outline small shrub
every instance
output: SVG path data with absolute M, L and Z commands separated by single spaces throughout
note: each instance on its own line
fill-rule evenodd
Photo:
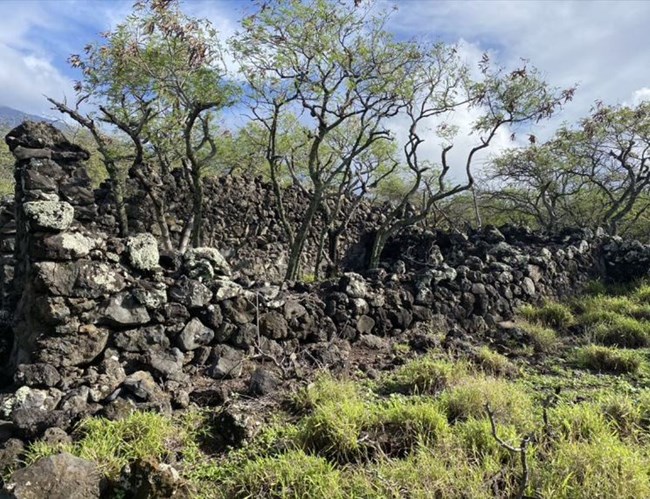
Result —
M 524 318 L 531 322 L 538 323 L 544 326 L 556 329 L 566 330 L 576 323 L 575 318 L 571 310 L 568 306 L 554 302 L 547 302 L 541 307 L 536 307 L 529 305 L 522 307 L 519 312 Z
M 594 326 L 603 323 L 610 323 L 617 320 L 617 318 L 622 317 L 618 313 L 611 311 L 600 309 L 595 309 L 586 311 L 580 315 L 579 320 L 580 324 L 585 327 Z
M 638 353 L 631 351 L 623 350 L 615 348 L 596 345 L 590 345 L 579 349 L 575 353 L 576 362 L 579 366 L 601 372 L 620 373 L 636 373 L 639 369 L 642 363 L 642 358 Z
M 301 422 L 298 440 L 306 449 L 342 463 L 357 461 L 366 457 L 369 451 L 369 445 L 360 441 L 362 430 L 368 427 L 372 417 L 366 404 L 358 397 L 351 397 L 333 402 L 327 401 L 318 403 L 310 414 Z
M 485 416 L 485 404 L 489 403 L 495 415 L 495 420 L 501 423 L 514 424 L 521 427 L 530 425 L 532 418 L 533 405 L 530 397 L 525 391 L 515 384 L 504 380 L 481 376 L 468 377 L 454 387 L 443 393 L 442 400 L 450 422 L 462 421 L 472 418 L 480 418 Z
M 629 436 L 637 432 L 641 427 L 643 415 L 642 406 L 630 396 L 621 394 L 610 394 L 599 401 L 600 408 L 607 420 L 613 424 L 617 432 L 621 436 Z
M 637 305 L 628 296 L 616 296 L 598 295 L 600 296 L 587 297 L 577 301 L 575 305 L 577 310 L 584 314 L 588 314 L 592 312 L 613 312 L 617 314 L 628 314 L 632 312 Z
M 506 357 L 498 353 L 493 351 L 489 347 L 485 346 L 478 350 L 475 356 L 474 361 L 485 373 L 497 376 L 512 376 L 517 374 L 518 370 L 516 366 Z
M 491 424 L 487 418 L 477 419 L 471 418 L 466 421 L 454 426 L 454 434 L 464 451 L 474 460 L 483 460 L 487 456 L 491 456 L 501 463 L 510 463 L 516 456 L 499 444 L 492 434 Z M 499 437 L 508 442 L 518 445 L 521 441 L 521 437 L 517 432 L 514 426 L 510 425 L 499 425 L 497 429 Z
M 597 341 L 605 345 L 616 346 L 627 348 L 642 348 L 650 345 L 650 323 L 645 321 L 640 321 L 632 317 L 617 315 L 608 320 L 600 323 L 595 326 L 594 331 L 595 337 Z
M 32 462 L 40 457 L 65 450 L 79 457 L 93 461 L 104 474 L 113 477 L 117 476 L 122 467 L 136 459 L 153 459 L 157 461 L 165 461 L 174 453 L 174 449 L 182 446 L 187 435 L 171 419 L 160 414 L 149 412 L 136 412 L 122 420 L 112 421 L 102 418 L 89 418 L 81 422 L 77 430 L 82 436 L 80 440 L 63 448 L 59 446 L 49 446 L 42 442 L 32 445 L 27 457 L 27 462 Z
M 526 322 L 522 322 L 517 325 L 527 334 L 529 341 L 532 345 L 535 352 L 542 353 L 550 353 L 556 351 L 559 345 L 558 335 L 553 329 L 536 324 Z
M 498 463 L 473 463 L 458 447 L 450 446 L 432 450 L 423 448 L 403 459 L 392 459 L 380 461 L 375 467 L 370 470 L 373 493 L 357 497 L 390 498 L 404 497 L 423 498 L 461 498 L 484 499 L 494 497 L 486 483 L 500 470 Z
M 584 289 L 584 293 L 588 295 L 603 295 L 607 293 L 607 286 L 600 280 L 592 280 L 586 284 Z
M 645 284 L 640 286 L 633 292 L 632 297 L 637 301 L 642 304 L 650 304 L 650 284 Z
M 338 380 L 328 374 L 323 374 L 317 378 L 314 382 L 301 389 L 293 396 L 291 401 L 294 408 L 300 412 L 308 412 L 320 405 L 342 402 L 359 399 L 360 395 L 359 390 L 359 386 L 350 381 L 342 380 Z
M 452 385 L 469 372 L 469 366 L 466 362 L 460 361 L 454 362 L 429 356 L 425 356 L 414 360 L 402 366 L 388 377 L 382 384 L 381 388 L 382 392 L 409 394 L 433 395 Z
M 320 497 L 343 498 L 347 496 L 344 492 L 341 474 L 335 467 L 322 457 L 308 455 L 299 449 L 274 457 L 261 457 L 245 463 L 229 477 L 224 480 L 227 489 L 222 497 L 239 498 L 297 498 Z
M 579 404 L 573 404 L 563 403 L 553 408 L 548 411 L 548 418 L 550 426 L 554 429 L 559 432 L 563 439 L 573 441 L 595 441 L 613 435 L 613 431 L 612 427 L 605 417 L 601 407 L 597 404 L 584 402 Z
M 446 416 L 440 409 L 439 405 L 427 400 L 405 400 L 401 398 L 395 398 L 387 403 L 376 406 L 373 411 L 374 415 L 368 429 L 364 429 L 370 436 L 371 440 L 375 442 L 384 455 L 391 457 L 403 457 L 414 449 L 418 444 L 431 445 L 449 432 L 449 427 Z
M 638 451 L 623 444 L 615 438 L 609 437 L 594 442 L 566 440 L 558 443 L 551 457 L 540 464 L 540 469 L 537 473 L 533 485 L 542 497 L 565 499 L 617 498 L 631 498 L 650 497 L 650 478 L 648 472 L 650 465 L 647 457 Z

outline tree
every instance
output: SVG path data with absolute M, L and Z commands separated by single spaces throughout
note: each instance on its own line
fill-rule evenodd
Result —
M 504 216 L 511 221 L 521 222 L 525 220 L 544 229 L 552 231 L 569 223 L 572 218 L 571 206 L 580 192 L 587 188 L 585 181 L 574 174 L 571 168 L 554 148 L 544 145 L 539 146 L 534 144 L 524 149 L 511 149 L 506 151 L 492 161 L 484 177 L 491 187 L 485 191 L 482 202 L 486 210 L 497 216 Z
M 424 220 L 440 202 L 466 192 L 473 192 L 475 184 L 474 170 L 477 153 L 489 147 L 497 132 L 504 128 L 521 127 L 548 118 L 564 103 L 572 98 L 575 88 L 559 90 L 552 87 L 539 77 L 537 70 L 523 66 L 509 72 L 493 66 L 485 55 L 479 65 L 481 77 L 478 81 L 471 80 L 466 68 L 460 66 L 454 52 L 439 48 L 439 53 L 434 53 L 430 63 L 422 66 L 408 82 L 410 86 L 410 99 L 405 109 L 410 123 L 407 139 L 403 148 L 405 162 L 412 175 L 413 180 L 410 188 L 388 214 L 379 228 L 369 258 L 369 267 L 378 266 L 381 253 L 388 239 L 403 229 Z M 437 134 L 445 140 L 440 149 L 440 166 L 436 169 L 420 158 L 419 148 L 426 139 L 422 137 L 422 128 L 431 117 L 443 115 L 460 106 L 469 106 L 480 109 L 482 113 L 473 125 L 473 131 L 479 138 L 467 153 L 464 163 L 465 180 L 461 182 L 449 182 L 448 175 L 450 170 L 449 153 L 454 146 L 457 130 L 449 126 L 449 121 L 443 120 Z M 423 193 L 425 197 L 416 210 L 415 198 Z M 475 215 L 480 225 L 480 219 L 477 201 L 474 195 Z
M 165 185 L 160 177 L 175 168 L 182 168 L 187 177 L 188 188 L 192 194 L 192 218 L 186 223 L 186 229 L 191 229 L 191 240 L 194 247 L 202 244 L 203 191 L 202 176 L 217 153 L 213 121 L 216 112 L 233 103 L 237 90 L 228 80 L 217 34 L 208 21 L 191 18 L 182 13 L 176 0 L 146 0 L 135 4 L 133 13 L 112 31 L 103 34 L 103 43 L 86 45 L 83 55 L 74 55 L 69 59 L 72 66 L 81 70 L 83 76 L 76 86 L 79 98 L 74 108 L 50 99 L 60 111 L 69 115 L 93 135 L 115 188 L 120 208 L 120 223 L 123 234 L 129 231 L 123 206 L 121 172 L 111 138 L 100 125 L 107 124 L 128 138 L 131 144 L 129 174 L 137 178 L 151 200 L 166 248 L 173 246 L 165 220 L 164 196 L 160 194 Z M 83 101 L 97 106 L 99 112 L 83 115 L 78 108 Z
M 232 43 L 250 90 L 250 107 L 255 119 L 267 130 L 266 157 L 277 200 L 282 223 L 290 245 L 290 254 L 286 278 L 294 279 L 297 275 L 304 246 L 318 211 L 330 211 L 331 193 L 340 190 L 335 187 L 355 175 L 356 159 L 376 143 L 391 139 L 386 120 L 396 115 L 403 105 L 402 83 L 421 56 L 412 44 L 395 42 L 384 28 L 386 15 L 371 15 L 369 8 L 357 7 L 328 0 L 277 0 L 263 3 L 257 13 L 244 20 L 243 30 Z M 287 219 L 283 204 L 280 179 L 287 174 L 302 188 L 310 202 L 299 226 L 294 229 Z M 297 116 L 303 131 L 302 138 L 290 148 L 291 154 L 283 154 L 280 145 L 283 124 L 289 116 Z M 305 163 L 301 165 L 294 160 L 304 155 Z
M 596 105 L 590 116 L 583 119 L 574 127 L 562 126 L 550 140 L 539 146 L 534 144 L 527 148 L 507 151 L 492 163 L 490 177 L 497 181 L 488 197 L 505 204 L 505 208 L 530 216 L 541 226 L 551 230 L 570 225 L 606 226 L 613 234 L 619 231 L 622 224 L 630 224 L 642 217 L 647 208 L 650 182 L 650 103 L 643 103 L 635 107 Z
M 646 199 L 650 182 L 650 102 L 644 102 L 635 107 L 596 105 L 591 115 L 581 121 L 578 129 L 561 128 L 557 133 L 554 142 L 548 146 L 559 151 L 572 166 L 572 170 L 575 175 L 588 183 L 593 190 L 605 200 L 605 209 L 600 221 L 613 233 L 617 232 L 621 223 L 635 208 L 641 199 Z M 645 204 L 643 211 L 649 206 Z

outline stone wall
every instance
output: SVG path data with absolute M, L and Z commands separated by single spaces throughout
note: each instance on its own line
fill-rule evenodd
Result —
M 11 382 L 0 396 L 0 417 L 14 434 L 35 435 L 52 426 L 66 428 L 83 416 L 97 413 L 113 418 L 136 407 L 168 411 L 194 403 L 213 404 L 224 401 L 220 386 L 249 375 L 252 381 L 259 366 L 271 364 L 278 376 L 299 370 L 301 365 L 331 366 L 341 362 L 352 343 L 374 344 L 388 337 L 403 337 L 416 330 L 439 330 L 451 340 L 483 334 L 509 318 L 521 304 L 577 291 L 590 277 L 647 274 L 649 248 L 587 231 L 568 233 L 550 239 L 512 228 L 501 231 L 491 228 L 469 235 L 412 231 L 387 247 L 387 266 L 364 275 L 349 272 L 336 279 L 311 285 L 297 284 L 287 288 L 250 280 L 242 269 L 233 269 L 219 251 L 209 247 L 190 250 L 183 255 L 161 254 L 155 237 L 147 231 L 127 238 L 117 238 L 108 221 L 97 219 L 98 213 L 106 213 L 105 193 L 93 199 L 83 165 L 88 153 L 71 144 L 53 128 L 45 125 L 27 124 L 12 131 L 6 138 L 16 157 L 15 217 L 5 216 L 3 249 L 13 247 L 14 279 L 3 284 L 12 317 L 10 332 L 12 347 L 4 372 Z M 264 219 L 256 220 L 263 232 Z

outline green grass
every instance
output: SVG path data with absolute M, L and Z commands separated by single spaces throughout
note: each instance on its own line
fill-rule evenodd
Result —
M 382 386 L 384 392 L 389 392 L 416 395 L 434 395 L 449 387 L 465 376 L 471 369 L 468 362 L 454 362 L 447 359 L 438 358 L 433 355 L 427 355 L 410 362 L 401 367 L 383 381 Z
M 479 375 L 467 377 L 457 385 L 442 394 L 441 399 L 450 422 L 456 422 L 485 416 L 485 405 L 490 404 L 496 420 L 502 423 L 513 424 L 521 426 L 528 426 L 531 422 L 533 404 L 531 398 L 526 391 L 514 383 L 503 380 Z
M 545 303 L 541 308 L 525 307 L 516 324 L 526 332 L 526 345 L 500 345 L 507 357 L 484 346 L 468 351 L 467 358 L 454 358 L 436 350 L 384 373 L 377 381 L 357 381 L 323 373 L 294 393 L 259 429 L 255 437 L 237 449 L 211 449 L 203 445 L 211 439 L 210 414 L 191 411 L 181 417 L 171 418 L 149 413 L 136 413 L 122 421 L 91 419 L 79 424 L 73 445 L 55 446 L 36 441 L 28 449 L 27 462 L 63 449 L 96 462 L 109 479 L 114 479 L 125 464 L 139 458 L 174 464 L 196 498 L 392 498 L 515 498 L 521 471 L 520 456 L 506 449 L 494 437 L 485 404 L 493 411 L 498 436 L 515 447 L 526 437 L 531 436 L 526 459 L 531 474 L 525 496 L 548 498 L 650 498 L 650 372 L 647 365 L 650 348 L 645 348 L 646 314 L 650 301 L 650 285 L 616 292 L 595 284 L 593 293 L 566 304 Z M 393 352 L 416 355 L 400 345 Z M 543 355 L 530 356 L 530 348 Z
M 576 362 L 579 366 L 599 372 L 620 373 L 634 373 L 638 372 L 643 362 L 642 356 L 637 352 L 610 347 L 595 345 L 590 345 L 576 350 L 575 355 Z
M 90 418 L 83 421 L 77 428 L 78 439 L 74 444 L 53 445 L 42 442 L 37 442 L 31 445 L 26 457 L 26 463 L 33 462 L 42 457 L 63 451 L 95 462 L 103 473 L 111 477 L 116 477 L 125 465 L 137 459 L 154 459 L 164 463 L 174 452 L 174 448 L 186 447 L 189 443 L 188 435 L 169 418 L 152 412 L 136 412 L 126 418 L 118 421 L 112 421 L 102 418 Z
M 530 305 L 526 305 L 519 310 L 521 316 L 530 322 L 537 323 L 543 326 L 558 329 L 565 330 L 573 326 L 577 322 L 570 307 L 567 305 L 554 302 L 546 302 L 543 306 L 537 307 Z
M 558 443 L 551 457 L 547 462 L 541 463 L 533 481 L 542 497 L 568 499 L 619 498 L 633 498 L 650 497 L 650 476 L 648 472 L 650 461 L 645 453 L 640 449 L 633 448 L 612 437 L 607 437 L 596 442 L 567 440 Z
M 513 376 L 517 374 L 518 370 L 515 364 L 503 355 L 490 349 L 489 347 L 485 346 L 480 348 L 474 357 L 473 362 L 484 372 L 496 376 Z
M 519 321 L 518 325 L 527 335 L 528 342 L 531 344 L 535 352 L 542 353 L 551 353 L 556 351 L 559 346 L 559 340 L 558 335 L 555 330 L 541 325 L 524 321 Z

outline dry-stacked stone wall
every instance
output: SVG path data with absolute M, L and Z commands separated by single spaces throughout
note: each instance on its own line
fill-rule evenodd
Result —
M 50 427 L 66 428 L 83 416 L 94 414 L 116 417 L 135 408 L 169 411 L 195 402 L 213 404 L 224 400 L 219 387 L 228 381 L 250 375 L 252 391 L 265 391 L 272 379 L 260 378 L 256 365 L 269 361 L 281 371 L 303 365 L 331 366 L 341 361 L 353 341 L 369 345 L 425 327 L 464 336 L 481 335 L 510 317 L 521 304 L 575 291 L 587 280 L 603 273 L 640 276 L 647 273 L 649 248 L 587 231 L 571 232 L 549 240 L 524 231 L 487 229 L 471 235 L 416 232 L 402 238 L 402 250 L 389 245 L 386 256 L 396 255 L 386 268 L 366 273 L 346 273 L 336 279 L 312 285 L 297 284 L 290 287 L 251 282 L 241 270 L 232 268 L 219 250 L 209 247 L 191 249 L 183 255 L 161 255 L 156 237 L 147 231 L 127 238 L 115 237 L 111 224 L 96 218 L 105 212 L 105 194 L 93 199 L 83 164 L 88 155 L 48 125 L 28 123 L 10 132 L 7 140 L 16 158 L 15 216 L 2 218 L 2 248 L 13 248 L 13 268 L 5 250 L 6 264 L 12 268 L 3 284 L 12 321 L 9 332 L 12 347 L 4 373 L 11 381 L 0 398 L 0 426 L 12 434 L 35 435 Z

